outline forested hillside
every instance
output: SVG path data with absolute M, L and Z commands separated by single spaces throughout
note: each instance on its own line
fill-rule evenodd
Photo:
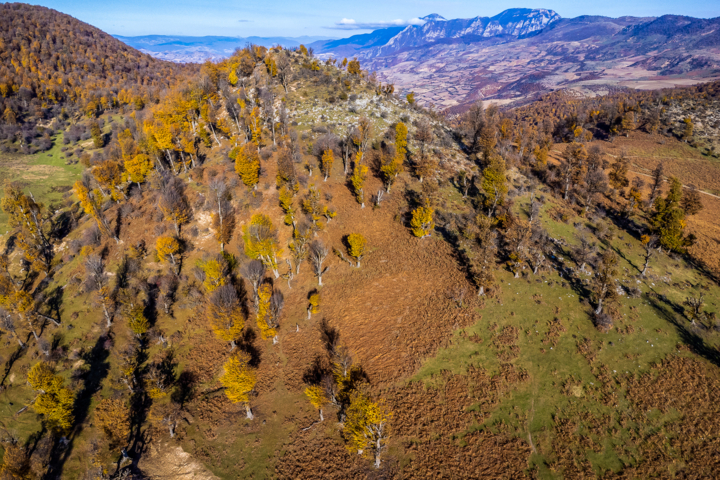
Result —
M 614 478 L 711 477 L 719 467 L 720 437 L 715 431 L 720 387 L 718 312 L 718 218 L 715 103 L 717 86 L 577 100 L 558 92 L 522 109 L 505 111 L 478 103 L 463 115 L 447 119 L 379 81 L 356 60 L 321 61 L 305 48 L 285 49 L 250 45 L 223 61 L 169 72 L 164 84 L 148 73 L 119 75 L 143 102 L 117 101 L 87 109 L 89 97 L 64 98 L 40 113 L 56 122 L 45 154 L 2 153 L 4 234 L 0 239 L 0 414 L 3 478 L 172 479 L 191 471 L 195 478 Z M 86 44 L 98 62 L 68 60 L 67 69 L 87 72 L 119 50 L 100 32 Z M 51 11 L 14 5 L 35 25 Z M 17 125 L 32 125 L 35 117 L 18 108 Z M 151 61 L 146 67 L 160 76 L 168 64 Z M 38 71 L 50 71 L 50 57 L 39 57 Z M 6 149 L 21 150 L 22 139 L 8 138 Z M 98 75 L 77 77 L 91 86 L 101 83 Z M 20 89 L 4 98 L 6 106 L 20 100 Z M 40 26 L 27 45 L 42 41 Z M 127 48 L 125 58 L 147 58 Z
M 0 28 L 0 109 L 4 123 L 1 140 L 4 151 L 13 151 L 9 141 L 21 136 L 20 151 L 27 153 L 32 149 L 31 142 L 40 150 L 48 142 L 32 142 L 36 125 L 50 136 L 61 124 L 49 122 L 55 118 L 61 122 L 77 114 L 93 117 L 127 106 L 140 111 L 144 105 L 156 103 L 165 89 L 177 83 L 179 78 L 190 74 L 197 68 L 160 61 L 126 46 L 106 33 L 59 12 L 45 8 L 16 3 L 2 3 L 0 7 L 2 21 Z

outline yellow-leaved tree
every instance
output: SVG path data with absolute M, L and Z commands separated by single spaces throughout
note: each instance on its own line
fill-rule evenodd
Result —
M 363 391 L 354 391 L 350 397 L 350 404 L 346 411 L 346 417 L 343 427 L 343 435 L 347 442 L 347 447 L 350 452 L 357 453 L 367 458 L 373 458 L 376 469 L 380 467 L 380 456 L 386 447 L 390 432 L 389 421 L 392 415 L 387 409 L 382 401 L 378 402 L 373 402 L 369 395 Z
M 273 292 L 273 288 L 270 284 L 266 283 L 259 287 L 258 292 L 258 300 L 256 321 L 261 333 L 262 339 L 269 339 L 274 338 L 277 334 L 276 330 L 269 325 L 269 322 L 271 314 L 271 300 Z
M 278 263 L 277 256 L 283 252 L 278 245 L 277 236 L 277 232 L 268 216 L 263 214 L 254 214 L 251 218 L 250 225 L 244 227 L 244 233 L 243 237 L 245 253 L 249 258 L 258 259 L 267 267 L 271 269 L 276 279 L 279 278 Z
M 241 336 L 245 324 L 245 320 L 241 306 L 235 287 L 229 284 L 226 284 L 214 290 L 207 299 L 206 310 L 206 317 L 214 333 L 222 340 L 230 343 L 232 352 L 236 348 L 235 340 Z
M 174 256 L 179 253 L 180 247 L 179 243 L 176 238 L 168 236 L 162 236 L 157 239 L 156 243 L 156 247 L 159 259 L 164 262 L 169 256 L 173 265 L 173 266 L 178 265 Z
M 254 389 L 257 382 L 257 376 L 256 369 L 250 364 L 251 358 L 249 354 L 245 352 L 240 352 L 232 357 L 224 364 L 224 374 L 219 378 L 222 385 L 229 400 L 234 403 L 241 403 L 245 406 L 248 419 L 253 419 L 253 415 L 249 403 L 249 397 Z
M 366 239 L 360 234 L 355 233 L 348 235 L 346 239 L 348 248 L 348 252 L 351 257 L 354 258 L 357 263 L 357 267 L 360 268 L 361 264 L 360 263 L 365 254 L 366 244 Z
M 139 154 L 130 159 L 124 161 L 124 166 L 127 174 L 128 180 L 137 184 L 140 189 L 140 183 L 144 182 L 146 178 L 155 166 L 149 156 L 145 154 Z
M 321 159 L 321 170 L 324 175 L 324 181 L 328 181 L 327 180 L 331 173 L 334 160 L 334 154 L 332 149 L 328 149 L 323 152 Z
M 70 430 L 74 421 L 73 408 L 75 398 L 74 394 L 69 388 L 65 387 L 63 378 L 55 374 L 50 365 L 41 361 L 33 366 L 28 373 L 28 382 L 32 388 L 38 392 L 33 404 L 34 410 L 39 414 L 43 415 L 49 429 L 58 435 L 66 435 Z
M 430 235 L 435 225 L 433 219 L 434 208 L 421 206 L 412 211 L 411 227 L 413 233 L 416 237 L 423 238 Z
M 244 184 L 252 190 L 255 190 L 259 181 L 260 167 L 260 159 L 256 148 L 249 144 L 233 148 L 229 155 L 235 162 L 235 169 Z
M 364 185 L 368 171 L 368 167 L 362 163 L 363 153 L 361 149 L 356 155 L 354 170 L 350 180 L 357 200 L 361 204 L 361 208 L 365 208 L 364 198 Z
M 304 392 L 308 398 L 312 406 L 318 409 L 320 417 L 320 422 L 324 421 L 323 410 L 323 406 L 330 402 L 329 401 L 323 388 L 317 385 L 313 385 L 306 388 Z

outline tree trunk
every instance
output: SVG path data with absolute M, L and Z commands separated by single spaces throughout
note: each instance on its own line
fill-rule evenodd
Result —
M 254 420 L 254 416 L 249 405 L 250 404 L 246 404 L 246 418 L 250 420 Z
M 323 286 L 322 279 L 322 275 L 320 275 L 318 276 L 319 286 Z
M 597 315 L 599 315 L 602 311 L 603 305 L 603 301 L 601 297 L 598 301 L 598 305 L 594 313 Z
M 484 294 L 484 286 L 480 286 L 478 292 L 478 296 L 483 296 Z
M 324 419 L 322 408 L 319 409 L 320 416 L 320 420 L 321 422 L 325 420 Z

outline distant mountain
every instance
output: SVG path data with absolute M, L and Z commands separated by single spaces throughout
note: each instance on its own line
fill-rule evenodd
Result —
M 706 19 L 669 15 L 658 18 L 583 16 L 566 20 L 551 10 L 510 9 L 490 18 L 445 20 L 436 17 L 419 26 L 409 26 L 391 38 L 383 45 L 363 46 L 350 52 L 350 43 L 341 50 L 327 44 L 315 50 L 320 56 L 359 57 L 364 69 L 377 72 L 381 80 L 394 83 L 399 90 L 414 90 L 419 101 L 457 110 L 477 100 L 528 101 L 553 90 L 566 89 L 579 96 L 605 94 L 619 87 L 650 89 L 690 84 L 720 79 L 720 18 Z
M 478 17 L 467 19 L 447 20 L 435 13 L 422 18 L 426 22 L 422 25 L 411 25 L 404 28 L 381 45 L 366 45 L 352 53 L 360 58 L 371 58 L 388 55 L 410 48 L 415 48 L 443 40 L 470 37 L 484 38 L 497 37 L 507 37 L 522 38 L 530 35 L 561 19 L 559 15 L 552 10 L 540 9 L 509 9 L 493 17 Z M 337 54 L 332 45 L 328 44 L 319 49 L 318 53 L 330 53 Z M 377 32 L 386 32 L 391 29 L 384 29 Z
M 202 37 L 186 36 L 175 36 L 153 35 L 129 37 L 114 35 L 117 39 L 128 45 L 157 58 L 182 63 L 200 63 L 206 60 L 219 60 L 229 57 L 237 47 L 243 47 L 249 43 L 268 47 L 279 45 L 290 48 L 304 44 L 308 45 L 314 42 L 332 40 L 328 37 L 309 36 L 295 37 L 259 37 L 255 36 L 243 37 L 206 36 Z

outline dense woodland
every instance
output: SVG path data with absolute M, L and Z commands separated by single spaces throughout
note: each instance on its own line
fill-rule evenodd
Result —
M 158 318 L 193 317 L 229 352 L 216 382 L 229 401 L 241 407 L 248 422 L 254 422 L 253 404 L 261 379 L 258 350 L 282 343 L 288 306 L 284 296 L 313 278 L 303 309 L 311 319 L 324 312 L 323 280 L 339 269 L 332 260 L 361 271 L 370 246 L 363 231 L 343 231 L 343 245 L 323 241 L 323 233 L 334 230 L 339 200 L 328 192 L 346 191 L 354 197 L 357 215 L 388 207 L 387 197 L 404 199 L 394 227 L 421 242 L 438 236 L 451 245 L 460 267 L 474 287 L 473 298 L 496 298 L 499 272 L 510 271 L 515 279 L 550 271 L 567 239 L 553 237 L 540 223 L 541 207 L 556 201 L 555 216 L 578 215 L 595 227 L 578 227 L 569 277 L 586 291 L 587 321 L 607 333 L 620 318 L 618 253 L 593 241 L 614 235 L 604 226 L 603 217 L 615 218 L 620 228 L 640 238 L 646 255 L 641 277 L 659 255 L 683 256 L 694 241 L 685 222 L 704 208 L 699 191 L 666 176 L 661 163 L 647 183 L 629 174 L 629 160 L 623 155 L 610 159 L 590 143 L 640 129 L 696 142 L 691 116 L 671 116 L 671 105 L 717 98 L 718 84 L 659 92 L 627 92 L 596 99 L 574 100 L 557 93 L 525 107 L 505 112 L 478 104 L 451 120 L 415 104 L 413 95 L 397 95 L 391 85 L 382 85 L 355 60 L 320 61 L 302 46 L 297 51 L 248 45 L 223 62 L 181 66 L 155 60 L 120 44 L 108 35 L 54 11 L 17 4 L 3 4 L 0 85 L 4 152 L 31 152 L 51 146 L 54 132 L 62 131 L 69 159 L 87 167 L 59 206 L 44 206 L 19 184 L 6 185 L 1 205 L 13 228 L 0 259 L 0 330 L 17 352 L 33 350 L 32 362 L 22 374 L 35 394 L 21 415 L 39 414 L 43 428 L 29 440 L 5 436 L 2 478 L 55 478 L 62 475 L 69 448 L 91 421 L 95 440 L 107 445 L 88 465 L 83 478 L 130 478 L 145 443 L 155 438 L 175 438 L 201 400 L 188 373 L 178 371 L 173 345 L 184 342 L 160 328 Z M 328 323 L 318 329 L 327 353 L 302 380 L 307 401 L 317 410 L 318 423 L 330 418 L 340 424 L 337 436 L 351 454 L 359 454 L 374 468 L 385 468 L 393 428 L 393 411 L 354 355 Z M 405 112 L 379 132 L 372 117 L 358 116 L 346 125 L 315 125 L 302 131 L 296 119 L 300 108 L 289 94 L 305 90 L 323 104 L 348 104 L 362 95 Z M 70 321 L 59 316 L 63 298 L 87 297 L 93 313 L 79 320 L 98 325 L 93 346 L 74 356 L 52 336 Z M 701 297 L 688 298 L 686 308 L 694 323 L 715 329 L 715 317 Z M 198 251 L 200 219 L 207 217 L 214 248 Z M 106 373 L 70 367 L 80 357 L 90 366 L 101 359 Z M 448 208 L 447 187 L 457 190 L 462 208 Z M 518 215 L 515 199 L 529 197 L 528 215 Z M 261 181 L 271 184 L 278 198 L 263 195 Z M 559 160 L 549 158 L 553 144 L 564 145 Z M 372 192 L 368 185 L 377 178 L 383 187 Z M 458 292 L 452 302 L 464 303 L 466 292 Z M 226 246 L 242 244 L 242 251 L 233 253 Z M 118 469 L 107 470 L 110 456 Z

